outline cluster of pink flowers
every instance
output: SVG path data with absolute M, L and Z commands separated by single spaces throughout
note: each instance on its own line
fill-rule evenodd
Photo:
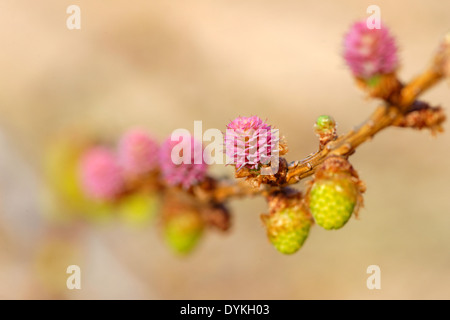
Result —
M 161 145 L 144 130 L 134 129 L 124 134 L 120 140 L 116 151 L 104 147 L 96 146 L 86 151 L 80 162 L 80 180 L 82 188 L 89 197 L 100 200 L 114 200 L 124 192 L 128 181 L 138 179 L 158 170 L 163 181 L 169 186 L 180 186 L 187 189 L 203 180 L 206 176 L 208 166 L 204 158 L 204 149 L 202 143 L 196 140 L 190 135 L 182 135 L 175 139 L 171 137 L 167 138 Z M 249 117 L 238 117 L 227 125 L 227 133 L 225 139 L 226 154 L 238 170 L 243 167 L 258 170 L 261 164 L 269 164 L 272 156 L 278 155 L 278 137 L 272 127 L 256 116 Z
M 156 168 L 158 163 L 158 154 L 159 146 L 155 139 L 142 130 L 138 129 L 134 129 L 124 134 L 116 151 L 103 146 L 95 146 L 85 152 L 81 159 L 80 163 L 79 172 L 81 185 L 84 191 L 89 197 L 99 200 L 113 200 L 124 191 L 127 179 L 147 174 Z
M 367 79 L 377 75 L 391 73 L 398 67 L 397 46 L 395 40 L 391 35 L 388 28 L 382 24 L 380 29 L 368 29 L 365 19 L 352 25 L 349 31 L 344 38 L 344 59 L 356 77 Z
M 80 161 L 79 171 L 80 183 L 86 195 L 94 199 L 108 201 L 113 200 L 123 193 L 128 179 L 137 179 L 157 170 L 161 170 L 161 175 L 167 184 L 171 186 L 180 186 L 187 188 L 202 180 L 206 176 L 207 164 L 202 160 L 203 149 L 202 144 L 191 137 L 184 137 L 182 141 L 172 141 L 170 137 L 160 146 L 156 140 L 143 130 L 135 129 L 124 134 L 120 140 L 116 151 L 102 146 L 96 146 L 89 149 L 84 153 Z M 177 145 L 183 149 L 191 151 L 190 160 L 185 163 L 175 164 L 171 156 L 173 148 Z M 194 160 L 200 156 L 201 161 L 197 164 Z M 189 143 L 191 147 L 186 144 Z

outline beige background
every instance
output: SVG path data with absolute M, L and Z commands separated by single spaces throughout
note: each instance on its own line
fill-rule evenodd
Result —
M 0 4 L 0 214 L 0 298 L 175 298 L 206 299 L 399 298 L 450 298 L 450 217 L 449 180 L 450 135 L 446 132 L 434 140 L 428 133 L 390 128 L 359 149 L 351 160 L 368 186 L 360 221 L 353 220 L 339 232 L 327 232 L 314 227 L 304 248 L 296 255 L 287 257 L 279 254 L 268 244 L 258 216 L 266 210 L 262 198 L 234 201 L 234 227 L 227 236 L 211 232 L 193 255 L 185 259 L 175 258 L 165 247 L 154 228 L 136 230 L 118 225 L 54 227 L 46 218 L 39 200 L 42 183 L 41 161 L 46 142 L 63 128 L 83 124 L 114 138 L 125 128 L 136 125 L 147 126 L 161 139 L 177 127 L 192 129 L 194 120 L 202 120 L 204 128 L 223 128 L 229 120 L 239 115 L 259 115 L 282 130 L 290 146 L 289 160 L 300 159 L 317 148 L 311 125 L 317 116 L 324 113 L 333 115 L 339 124 L 339 132 L 344 132 L 364 119 L 377 104 L 367 100 L 356 87 L 341 57 L 341 38 L 353 21 L 367 16 L 366 9 L 369 4 L 380 5 L 383 19 L 398 39 L 402 64 L 399 76 L 407 81 L 425 67 L 440 38 L 450 27 L 450 3 L 443 1 L 170 1 L 130 1 L 2 0 Z M 83 289 L 74 293 L 59 287 L 65 280 L 64 266 L 75 263 L 82 267 Z M 436 105 L 450 106 L 449 86 L 443 83 L 424 94 L 422 98 Z M 366 267 L 372 264 L 380 265 L 382 272 L 382 290 L 372 292 L 366 288 Z M 66 28 L 66 7 L 77 3 L 82 9 L 82 30 L 71 31 Z M 43 252 L 59 244 L 59 248 L 45 260 Z M 230 171 L 219 166 L 212 170 L 220 173 Z

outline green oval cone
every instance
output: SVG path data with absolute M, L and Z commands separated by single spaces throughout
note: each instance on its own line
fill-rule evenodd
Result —
M 315 181 L 310 191 L 309 202 L 310 211 L 313 216 L 316 223 L 320 226 L 328 230 L 333 229 L 339 229 L 345 225 L 353 213 L 357 200 L 357 189 L 350 177 L 342 177 L 344 178 L 324 179 Z
M 199 214 L 195 211 L 182 211 L 167 217 L 164 226 L 164 235 L 168 244 L 176 253 L 184 255 L 188 254 L 195 248 L 201 237 L 203 232 L 203 222 Z
M 271 214 L 265 217 L 264 220 L 267 230 L 267 235 L 270 241 L 278 251 L 284 254 L 292 254 L 298 251 L 302 246 L 306 239 L 307 239 L 312 222 L 308 214 L 297 208 L 286 208 L 282 210 Z
M 149 223 L 153 220 L 157 213 L 159 208 L 159 204 L 158 199 L 156 194 L 144 193 L 141 192 L 129 195 L 128 195 L 121 199 L 118 205 L 117 209 L 117 213 L 120 219 L 125 223 L 131 226 L 143 226 Z
M 49 187 L 49 192 L 45 196 L 44 202 L 46 213 L 51 218 L 59 220 L 72 219 L 76 217 L 94 221 L 103 221 L 110 218 L 113 209 L 110 203 L 96 201 L 86 197 L 80 185 L 78 169 L 79 158 L 90 142 L 84 137 L 78 137 L 74 138 L 66 137 L 68 139 L 58 138 L 47 148 L 44 160 L 44 166 L 46 181 Z

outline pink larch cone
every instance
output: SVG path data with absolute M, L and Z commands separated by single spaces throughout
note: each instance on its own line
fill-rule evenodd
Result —
M 250 169 L 259 169 L 262 164 L 268 164 L 272 156 L 277 156 L 279 151 L 277 147 L 279 140 L 275 134 L 276 130 L 272 130 L 271 126 L 267 124 L 257 116 L 239 117 L 230 122 L 227 126 L 227 130 L 225 138 L 225 151 L 231 163 L 235 165 L 237 170 L 243 167 Z
M 121 193 L 124 187 L 124 183 L 122 175 L 122 171 L 118 163 L 116 156 L 109 149 L 102 147 L 95 147 L 85 152 L 80 161 L 79 174 L 80 172 L 81 185 L 86 195 L 94 199 L 103 200 L 111 200 Z
M 344 38 L 344 57 L 347 64 L 350 68 L 355 76 L 361 78 L 368 79 L 376 75 L 393 73 L 398 66 L 397 47 L 395 40 L 391 35 L 388 28 L 382 24 L 380 29 L 368 29 L 365 20 L 353 24 L 349 31 Z
M 173 142 L 170 136 L 161 146 L 159 154 L 159 158 L 162 177 L 168 185 L 175 186 L 180 185 L 186 189 L 196 184 L 205 178 L 207 170 L 207 165 L 203 158 L 203 148 L 202 144 L 191 136 L 184 136 Z M 186 152 L 190 153 L 187 163 L 176 164 L 172 158 L 172 150 L 175 146 L 182 147 L 183 153 Z M 195 161 L 196 158 L 199 161 Z
M 155 169 L 158 165 L 158 158 L 159 146 L 155 139 L 151 137 L 148 133 L 140 129 L 134 129 L 125 133 L 121 139 L 118 148 L 118 152 L 119 162 L 123 169 L 125 174 L 129 176 L 137 176 L 145 174 Z

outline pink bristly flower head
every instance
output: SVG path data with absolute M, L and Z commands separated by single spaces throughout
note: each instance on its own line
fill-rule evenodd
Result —
M 344 59 L 356 77 L 367 79 L 377 75 L 392 73 L 398 67 L 397 46 L 395 40 L 390 33 L 388 28 L 382 24 L 380 29 L 369 29 L 365 20 L 354 23 L 344 38 Z
M 202 143 L 193 138 L 191 135 L 183 135 L 173 141 L 171 136 L 160 146 L 159 158 L 162 177 L 169 186 L 181 186 L 186 189 L 194 185 L 205 178 L 208 167 L 203 158 L 203 148 Z
M 125 174 L 135 176 L 145 174 L 156 168 L 158 164 L 158 156 L 159 146 L 155 139 L 151 137 L 148 133 L 140 129 L 134 129 L 125 133 L 119 142 L 118 151 L 119 162 L 123 169 Z
M 237 170 L 245 167 L 249 169 L 259 169 L 261 164 L 269 164 L 271 157 L 278 155 L 278 140 L 277 130 L 272 130 L 271 126 L 267 124 L 260 118 L 255 115 L 250 117 L 239 117 L 230 122 L 227 126 L 227 130 L 225 138 L 225 151 L 227 156 L 232 162 L 227 164 L 234 164 Z
M 119 165 L 115 154 L 105 147 L 97 147 L 87 150 L 80 160 L 79 174 L 80 172 L 81 185 L 86 195 L 94 199 L 101 200 L 111 200 L 121 193 L 124 187 L 124 183 L 122 175 L 122 171 Z

